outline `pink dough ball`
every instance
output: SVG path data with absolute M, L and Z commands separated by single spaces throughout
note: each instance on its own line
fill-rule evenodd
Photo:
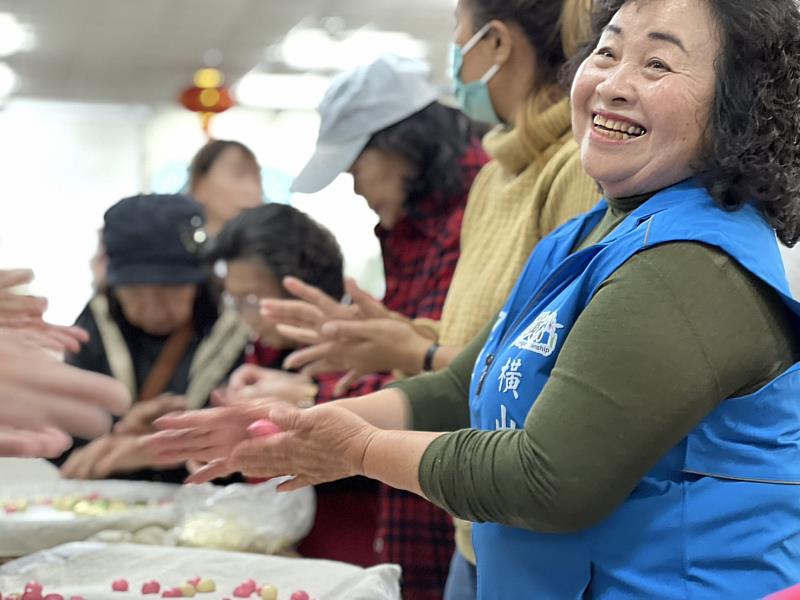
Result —
M 235 588 L 233 592 L 233 596 L 237 598 L 249 598 L 253 594 L 255 590 L 247 586 L 243 585 L 240 585 Z
M 160 584 L 154 580 L 149 581 L 145 582 L 142 586 L 141 594 L 158 594 L 160 591 Z
M 247 430 L 251 437 L 268 437 L 282 431 L 281 428 L 271 421 L 267 419 L 259 419 L 248 426 Z

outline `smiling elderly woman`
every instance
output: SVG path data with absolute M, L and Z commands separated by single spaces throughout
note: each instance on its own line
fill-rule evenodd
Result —
M 800 580 L 800 305 L 790 297 L 775 237 L 791 246 L 800 236 L 800 12 L 795 0 L 603 0 L 596 15 L 597 40 L 582 56 L 572 89 L 573 124 L 587 172 L 601 184 L 605 199 L 592 211 L 568 223 L 540 242 L 497 320 L 445 371 L 368 396 L 300 411 L 274 404 L 170 417 L 152 443 L 169 457 L 216 459 L 198 479 L 233 470 L 261 476 L 297 475 L 287 488 L 359 473 L 421 494 L 458 516 L 478 522 L 474 529 L 480 598 L 756 598 Z M 430 403 L 469 402 L 472 428 L 445 434 L 420 432 L 459 429 L 467 424 L 431 419 Z M 274 420 L 284 431 L 266 439 L 246 440 L 245 426 L 260 416 Z M 454 393 L 425 395 L 448 381 Z

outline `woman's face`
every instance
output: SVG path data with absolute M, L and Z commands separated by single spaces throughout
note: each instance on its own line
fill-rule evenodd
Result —
M 407 198 L 406 185 L 407 180 L 414 176 L 414 169 L 410 163 L 399 155 L 379 149 L 368 149 L 361 153 L 349 171 L 354 179 L 354 190 L 356 194 L 365 198 L 369 206 L 379 217 L 381 226 L 390 231 L 405 214 L 405 203 Z
M 114 288 L 115 295 L 120 304 L 123 313 L 128 322 L 151 335 L 158 336 L 167 336 L 192 320 L 194 308 L 194 304 L 197 292 L 197 286 L 193 284 L 187 285 L 125 285 Z
M 606 28 L 597 47 L 580 67 L 572 88 L 573 130 L 581 148 L 583 167 L 611 197 L 625 197 L 659 190 L 695 175 L 695 164 L 701 152 L 715 90 L 716 76 L 714 64 L 720 49 L 716 26 L 705 0 L 631 0 L 620 9 Z
M 260 206 L 262 199 L 262 187 L 260 174 L 257 164 L 234 145 L 224 149 L 213 163 L 207 174 L 199 177 L 193 186 L 192 195 L 205 209 L 210 232 L 214 235 L 224 224 L 244 210 Z
M 260 315 L 260 300 L 272 298 L 282 299 L 286 297 L 283 288 L 277 278 L 258 261 L 249 259 L 236 259 L 228 262 L 224 281 L 225 293 L 253 334 L 259 337 L 260 341 L 263 345 L 277 349 L 282 349 L 293 345 L 290 341 L 280 335 L 274 325 L 263 320 Z

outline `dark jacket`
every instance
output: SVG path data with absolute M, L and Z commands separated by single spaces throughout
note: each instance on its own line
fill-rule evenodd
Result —
M 168 337 L 148 334 L 127 321 L 112 294 L 97 294 L 79 316 L 75 324 L 89 332 L 90 339 L 78 353 L 66 355 L 66 362 L 83 369 L 112 376 L 126 384 L 136 402 L 138 392 L 154 365 Z M 200 408 L 207 405 L 210 392 L 223 383 L 231 372 L 243 362 L 243 353 L 248 337 L 247 329 L 235 314 L 226 312 L 220 314 L 210 293 L 202 288 L 195 303 L 194 318 L 194 335 L 183 357 L 163 392 L 186 396 L 191 408 Z M 127 479 L 179 482 L 187 476 L 184 469 L 160 471 L 147 470 L 113 477 Z M 62 464 L 69 455 L 69 451 L 56 460 L 56 464 Z M 75 447 L 86 445 L 86 440 L 76 440 Z

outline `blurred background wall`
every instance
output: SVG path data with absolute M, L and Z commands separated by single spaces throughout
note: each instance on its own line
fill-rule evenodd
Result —
M 142 192 L 177 192 L 184 188 L 189 160 L 206 140 L 198 116 L 182 107 L 177 100 L 198 69 L 208 66 L 220 69 L 238 104 L 212 120 L 209 131 L 214 138 L 239 140 L 254 150 L 262 166 L 265 194 L 271 201 L 290 203 L 314 216 L 334 232 L 343 248 L 348 273 L 379 296 L 383 288 L 380 251 L 371 229 L 377 221 L 362 199 L 355 196 L 347 174 L 317 195 L 291 195 L 287 188 L 314 148 L 318 123 L 315 108 L 332 76 L 344 69 L 367 63 L 385 51 L 428 60 L 434 80 L 447 90 L 447 50 L 452 32 L 454 0 L 139 0 L 0 0 L 0 204 L 0 267 L 31 266 L 38 276 L 32 291 L 53 297 L 48 317 L 55 322 L 71 323 L 91 294 L 88 262 L 94 251 L 104 211 L 120 198 Z

